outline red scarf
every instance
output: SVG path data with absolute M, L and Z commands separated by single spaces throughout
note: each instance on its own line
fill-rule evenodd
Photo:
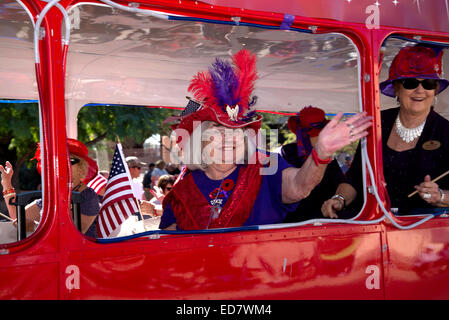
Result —
M 187 172 L 181 181 L 179 180 L 165 198 L 163 204 L 164 209 L 170 203 L 175 216 L 177 225 L 180 230 L 199 230 L 207 228 L 211 214 L 211 206 L 196 184 L 191 173 Z M 242 226 L 248 218 L 254 203 L 258 195 L 262 179 L 260 172 L 261 164 L 252 164 L 241 167 L 238 176 L 236 184 L 230 197 L 226 202 L 218 218 L 210 222 L 209 229 L 217 228 L 236 227 Z

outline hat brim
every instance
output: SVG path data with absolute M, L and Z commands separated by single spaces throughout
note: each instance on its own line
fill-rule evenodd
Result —
M 228 128 L 234 129 L 248 127 L 252 128 L 256 130 L 260 129 L 263 117 L 258 114 L 252 119 L 248 121 L 230 121 L 228 114 L 218 114 L 211 108 L 204 108 L 193 113 L 183 118 L 179 124 L 178 128 L 187 130 L 191 134 L 193 131 L 193 122 L 196 121 L 202 122 L 205 121 L 210 121 L 215 122 Z
M 88 157 L 77 155 L 79 157 L 85 160 L 88 164 L 88 168 L 86 176 L 82 181 L 82 182 L 86 184 L 90 181 L 97 176 L 98 172 L 98 167 L 96 162 L 92 159 Z
M 434 79 L 439 81 L 439 89 L 437 93 L 435 94 L 439 94 L 449 86 L 449 81 L 445 79 L 442 79 L 436 76 L 426 76 L 418 77 L 415 76 L 411 77 L 400 77 L 396 79 L 390 80 L 388 80 L 381 82 L 379 86 L 382 93 L 387 96 L 392 97 L 396 97 L 393 82 L 397 80 L 405 79 L 410 78 L 411 78 Z
M 298 120 L 298 116 L 297 115 L 289 117 L 287 124 L 288 127 L 290 131 L 296 135 L 297 133 L 297 128 L 300 127 L 300 124 Z M 321 132 L 322 128 L 318 129 L 316 128 L 312 128 L 309 132 L 309 136 L 313 137 L 318 135 Z M 326 126 L 330 121 L 331 120 L 325 119 L 323 120 Z

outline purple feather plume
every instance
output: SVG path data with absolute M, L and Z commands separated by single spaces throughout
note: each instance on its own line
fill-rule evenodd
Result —
M 216 60 L 209 69 L 212 81 L 214 85 L 214 94 L 216 99 L 219 106 L 224 108 L 226 105 L 233 106 L 239 103 L 240 99 L 238 95 L 239 82 L 238 78 L 235 74 L 233 69 L 230 63 L 226 61 L 216 58 Z

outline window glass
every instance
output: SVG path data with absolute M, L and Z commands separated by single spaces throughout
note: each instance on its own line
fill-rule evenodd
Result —
M 115 147 L 119 136 L 125 157 L 136 156 L 147 166 L 159 157 L 167 164 L 173 162 L 174 146 L 170 123 L 161 123 L 169 116 L 178 116 L 187 104 L 186 96 L 192 95 L 187 89 L 193 76 L 200 71 L 207 70 L 215 58 L 228 59 L 241 49 L 249 49 L 257 58 L 258 79 L 252 94 L 258 98 L 255 107 L 264 117 L 262 128 L 265 134 L 266 149 L 277 154 L 283 145 L 290 143 L 294 150 L 297 142 L 296 130 L 289 130 L 288 120 L 306 106 L 321 107 L 327 120 L 341 112 L 349 116 L 359 111 L 358 56 L 356 48 L 348 38 L 340 34 L 312 34 L 288 30 L 271 30 L 259 27 L 216 24 L 197 21 L 169 21 L 125 12 L 101 6 L 80 5 L 72 7 L 69 13 L 74 21 L 67 63 L 67 128 L 69 137 L 76 137 L 84 143 L 88 143 L 91 157 L 97 162 L 100 170 L 109 171 Z M 348 168 L 358 144 L 354 143 L 335 154 L 335 169 L 344 173 Z M 90 141 L 97 139 L 102 142 L 90 146 Z M 139 175 L 143 183 L 145 171 Z M 312 218 L 305 216 L 296 221 Z M 329 197 L 336 191 L 330 190 Z
M 383 137 L 383 164 L 386 183 L 393 212 L 399 215 L 430 214 L 445 213 L 447 204 L 438 202 L 449 187 L 449 181 L 447 176 L 439 177 L 448 170 L 447 147 L 449 108 L 449 94 L 448 89 L 438 93 L 433 85 L 438 83 L 438 88 L 446 85 L 444 80 L 423 80 L 430 78 L 448 78 L 444 72 L 449 63 L 447 44 L 441 44 L 433 43 L 434 49 L 430 49 L 429 43 L 418 45 L 414 42 L 392 37 L 386 41 L 380 78 L 381 88 L 382 131 Z M 415 186 L 437 179 L 433 185 L 427 189 L 416 192 Z M 421 85 L 415 84 L 415 79 L 420 79 L 428 82 Z M 415 75 L 414 79 L 397 80 L 403 78 L 409 78 L 410 74 Z M 431 58 L 442 53 L 442 59 Z M 438 76 L 436 70 L 443 72 Z M 389 70 L 393 71 L 390 79 Z
M 11 206 L 9 211 L 6 201 L 12 200 L 17 201 L 17 195 L 40 190 L 42 183 L 41 178 L 36 168 L 36 161 L 32 159 L 35 154 L 37 143 L 40 137 L 39 128 L 39 117 L 37 101 L 37 90 L 34 71 L 33 46 L 32 40 L 33 26 L 27 14 L 17 2 L 7 0 L 0 3 L 0 120 L 0 165 L 14 171 L 13 175 L 4 176 L 2 191 L 0 195 L 0 244 L 11 243 L 18 240 L 17 224 L 11 220 L 16 220 L 16 207 Z M 33 221 L 39 221 L 39 210 L 32 213 L 28 210 L 26 232 L 21 235 L 21 239 L 33 233 L 37 226 Z M 24 202 L 23 208 L 27 202 L 32 202 L 33 196 Z M 38 192 L 33 198 L 40 197 L 40 193 Z M 7 162 L 11 163 L 11 167 L 6 166 Z

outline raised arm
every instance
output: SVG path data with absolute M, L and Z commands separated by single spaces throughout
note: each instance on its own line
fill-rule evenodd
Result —
M 9 204 L 9 202 L 11 198 L 15 199 L 15 191 L 12 185 L 12 177 L 14 172 L 11 163 L 7 160 L 5 166 L 1 165 L 0 164 L 1 182 L 3 189 L 3 195 L 8 211 L 10 218 L 14 220 L 17 218 L 16 215 L 16 211 L 15 207 Z
M 343 114 L 340 112 L 325 126 L 318 136 L 318 140 L 311 154 L 301 168 L 288 168 L 283 171 L 282 178 L 282 197 L 284 203 L 291 203 L 296 202 L 308 196 L 315 187 L 322 179 L 328 162 L 336 151 L 349 144 L 368 135 L 368 129 L 372 124 L 370 116 L 367 116 L 365 112 L 355 115 L 345 121 L 341 121 Z

